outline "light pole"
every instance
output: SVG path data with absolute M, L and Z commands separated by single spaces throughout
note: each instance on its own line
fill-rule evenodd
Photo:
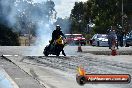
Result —
M 30 37 L 31 33 L 30 30 L 30 26 L 28 31 L 29 31 L 28 41 L 29 39 L 29 45 L 30 47 L 31 38 Z
M 124 5 L 123 0 L 122 1 L 122 30 L 124 29 L 123 22 L 124 24 L 123 20 L 124 10 Z

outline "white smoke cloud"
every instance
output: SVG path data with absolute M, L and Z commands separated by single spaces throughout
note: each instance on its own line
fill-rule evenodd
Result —
M 56 11 L 58 12 L 57 15 L 59 17 L 66 18 L 64 17 L 69 17 L 70 13 L 71 13 L 71 9 L 72 9 L 76 1 L 77 2 L 81 2 L 79 1 L 85 2 L 89 0 L 53 0 L 56 6 L 55 7 Z M 40 3 L 44 1 L 48 1 L 46 0 L 33 0 L 33 1 L 38 3 L 39 2 Z
M 49 21 L 47 15 L 47 7 L 45 7 L 44 2 L 48 1 L 46 0 L 0 0 L 0 18 L 5 20 L 8 24 L 6 24 L 12 27 L 17 26 L 15 25 L 19 23 L 17 30 L 19 30 L 26 29 L 24 30 L 29 31 L 28 27 L 30 26 L 30 23 L 34 23 L 35 27 L 36 25 L 37 40 L 35 44 L 36 45 L 43 46 L 43 47 L 47 45 L 48 44 L 51 37 L 52 30 L 54 30 L 53 26 L 53 22 Z M 58 18 L 59 17 L 63 17 L 63 18 L 70 15 L 70 12 L 74 5 L 75 1 L 81 1 L 79 0 L 53 0 L 55 4 L 55 8 L 57 11 Z M 25 26 L 25 27 L 22 26 L 23 22 Z M 43 49 L 42 46 L 41 49 Z
M 36 32 L 36 37 L 37 35 L 36 41 L 34 45 L 38 47 L 36 47 L 32 48 L 32 51 L 28 53 L 30 53 L 32 55 L 40 54 L 43 55 L 42 53 L 44 48 L 48 43 L 49 45 L 49 41 L 51 38 L 52 31 L 54 30 L 53 26 L 53 22 L 49 21 L 48 12 L 49 11 L 48 9 L 43 2 L 39 3 L 38 2 L 34 2 L 31 0 L 0 0 L 0 20 L 1 18 L 5 20 L 6 25 L 7 25 L 14 28 L 14 27 L 18 26 L 16 30 L 23 30 L 28 31 L 25 33 L 29 33 L 29 26 L 31 26 L 32 22 L 34 26 L 35 24 Z M 48 0 L 44 0 L 42 1 L 46 1 Z M 17 25 L 18 24 L 20 25 Z
M 57 13 L 58 17 L 63 17 L 61 18 L 68 17 L 69 17 L 69 16 L 71 12 L 71 8 L 72 10 L 75 3 L 76 2 L 80 2 L 80 1 L 84 2 L 88 0 L 54 0 L 55 4 L 56 4 L 55 8 L 58 13 L 58 15 Z

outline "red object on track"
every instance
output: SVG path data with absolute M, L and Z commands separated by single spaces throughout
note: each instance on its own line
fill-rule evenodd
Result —
M 116 50 L 112 50 L 111 54 L 112 56 L 116 56 L 117 55 L 117 51 Z
M 81 46 L 78 46 L 78 52 L 82 52 L 82 50 Z

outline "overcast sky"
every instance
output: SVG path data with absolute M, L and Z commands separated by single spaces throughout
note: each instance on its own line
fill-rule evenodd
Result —
M 71 11 L 71 10 L 73 7 L 76 1 L 88 1 L 86 0 L 56 0 L 54 1 L 56 5 L 55 8 L 56 9 L 58 13 L 57 14 L 58 17 L 65 17 L 70 15 Z
M 57 16 L 60 17 L 64 18 L 65 17 L 67 16 L 68 18 L 71 12 L 71 8 L 72 9 L 76 1 L 79 1 L 77 2 L 82 1 L 84 2 L 88 0 L 51 0 L 54 1 L 55 5 L 56 5 L 55 8 L 57 12 Z M 46 1 L 47 0 L 32 0 L 36 2 Z

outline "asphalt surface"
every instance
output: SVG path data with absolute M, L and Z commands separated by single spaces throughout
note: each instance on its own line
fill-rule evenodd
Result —
M 66 52 L 68 56 L 66 57 L 61 56 L 59 57 L 52 56 L 48 57 L 44 57 L 42 53 L 43 52 L 38 52 L 36 51 L 43 50 L 43 48 L 25 47 L 11 47 L 1 48 L 5 51 L 0 50 L 4 55 L 8 55 L 6 57 L 9 59 L 25 72 L 37 81 L 42 85 L 46 86 L 46 88 L 132 88 L 132 82 L 129 84 L 87 84 L 83 86 L 78 85 L 76 81 L 77 67 L 80 66 L 84 67 L 84 68 L 88 74 L 128 74 L 132 75 L 132 56 L 130 55 L 119 55 L 115 56 L 107 55 L 97 55 L 91 54 L 88 52 L 99 51 L 97 52 L 106 51 L 111 51 L 106 47 L 96 47 L 84 46 L 82 47 L 83 51 L 82 53 L 78 53 L 77 50 L 78 47 L 76 46 L 67 46 L 65 49 Z M 121 46 L 118 51 L 122 52 L 127 51 L 125 52 L 129 51 L 129 53 L 132 49 L 131 47 L 125 47 L 121 48 Z M 11 54 L 13 56 L 8 56 Z M 36 87 L 34 88 L 38 88 L 40 87 Z M 27 87 L 22 87 L 25 88 Z
M 10 80 L 8 79 L 4 81 L 5 78 L 1 79 L 0 82 L 1 82 L 3 79 L 4 83 L 7 83 L 4 85 L 2 84 L 0 83 L 1 85 L 0 84 L 0 88 L 44 88 L 44 86 L 40 85 L 40 83 L 31 76 L 27 74 L 27 73 L 14 63 L 13 63 L 8 59 L 4 57 L 0 57 L 0 68 L 4 69 L 5 72 L 10 76 Z M 8 82 L 9 81 L 11 82 Z
M 110 57 L 112 56 L 98 56 L 98 58 L 89 54 L 85 55 L 64 57 L 42 57 L 44 56 L 36 57 L 38 56 L 32 57 L 7 57 L 14 62 L 21 68 L 26 72 L 37 79 L 41 82 L 48 88 L 130 88 L 132 87 L 132 83 L 128 84 L 91 84 L 87 84 L 83 86 L 78 85 L 76 82 L 77 67 L 80 66 L 80 65 L 84 67 L 88 74 L 128 74 L 132 75 L 132 65 L 131 67 L 132 61 L 131 56 L 116 56 L 112 58 Z
M 45 56 L 43 55 L 43 51 L 45 47 L 46 46 L 1 46 L 0 49 L 0 55 L 11 55 L 15 56 L 13 55 L 26 56 Z M 108 52 L 107 54 L 111 52 L 110 48 L 109 50 L 108 47 L 98 47 L 86 46 L 82 46 L 82 49 L 84 53 L 89 53 L 96 52 L 101 54 L 102 56 L 102 52 Z M 76 56 L 80 54 L 76 52 L 78 51 L 78 46 L 66 46 L 64 49 L 66 54 L 68 55 L 66 56 Z M 121 51 L 121 52 L 125 51 L 132 52 L 132 47 L 118 47 L 120 48 L 116 51 Z
M 20 88 L 18 86 L 7 73 L 4 69 L 0 67 L 0 88 Z

